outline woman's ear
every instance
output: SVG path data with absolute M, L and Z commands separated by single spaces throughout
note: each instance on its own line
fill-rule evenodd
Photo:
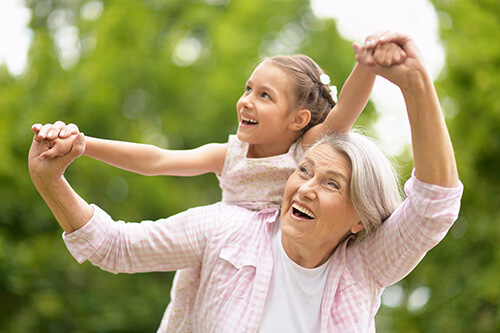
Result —
M 359 222 L 352 226 L 351 228 L 351 232 L 352 234 L 356 234 L 362 230 L 364 229 L 364 227 L 360 220 Z
M 292 116 L 292 118 L 289 125 L 289 128 L 294 131 L 298 131 L 302 129 L 308 125 L 306 124 L 309 124 L 311 118 L 311 114 L 309 110 L 305 109 L 300 109 L 302 110 L 297 110 Z

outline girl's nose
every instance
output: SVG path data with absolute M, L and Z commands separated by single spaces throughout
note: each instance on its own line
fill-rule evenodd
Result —
M 250 93 L 251 94 L 247 94 L 243 96 L 242 96 L 240 100 L 243 106 L 248 109 L 253 109 L 253 107 L 254 107 L 252 94 Z

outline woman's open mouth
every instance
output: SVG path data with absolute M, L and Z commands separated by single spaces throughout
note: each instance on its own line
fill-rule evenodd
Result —
M 296 217 L 308 219 L 315 219 L 316 217 L 314 213 L 308 209 L 304 207 L 301 206 L 295 202 L 292 204 L 293 214 Z

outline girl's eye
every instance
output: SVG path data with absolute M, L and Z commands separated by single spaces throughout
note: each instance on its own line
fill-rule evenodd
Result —
M 252 90 L 253 89 L 247 86 L 245 89 L 246 94 L 247 93 L 250 93 Z
M 268 94 L 264 92 L 263 94 L 262 92 L 262 97 L 266 99 L 271 99 L 271 98 Z

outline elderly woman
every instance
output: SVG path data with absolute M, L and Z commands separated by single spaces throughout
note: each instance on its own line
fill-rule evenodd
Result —
M 70 251 L 79 263 L 87 260 L 110 272 L 170 271 L 192 266 L 201 266 L 201 279 L 192 316 L 194 330 L 198 332 L 371 332 L 375 330 L 374 317 L 380 305 L 380 296 L 386 286 L 396 282 L 409 273 L 430 249 L 442 239 L 457 217 L 462 190 L 458 177 L 452 147 L 432 82 L 411 39 L 401 34 L 387 33 L 372 38 L 365 47 L 354 45 L 358 60 L 372 67 L 375 72 L 389 79 L 400 87 L 405 99 L 411 127 L 415 169 L 405 186 L 406 200 L 401 202 L 395 173 L 386 157 L 372 141 L 360 134 L 328 135 L 310 149 L 286 184 L 281 210 L 270 209 L 257 212 L 222 203 L 192 209 L 166 219 L 136 223 L 116 222 L 97 206 L 89 205 L 77 195 L 63 177 L 65 168 L 84 150 L 84 136 L 79 134 L 67 154 L 48 160 L 39 160 L 39 156 L 51 146 L 51 142 L 34 140 L 30 152 L 30 173 L 34 184 L 65 231 L 64 239 Z M 383 59 L 373 59 L 371 49 L 376 43 L 397 42 L 408 55 L 402 64 L 383 67 Z

